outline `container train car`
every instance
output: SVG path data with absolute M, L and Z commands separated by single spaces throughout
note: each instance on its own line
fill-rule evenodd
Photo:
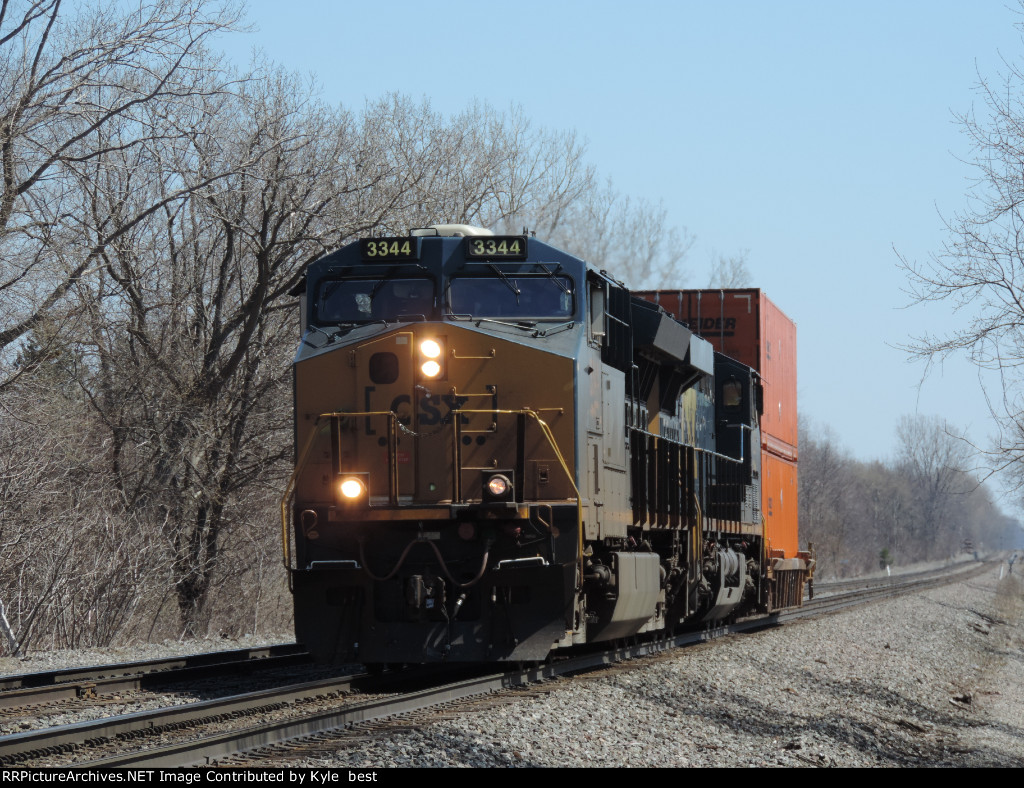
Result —
M 766 382 L 763 369 L 687 327 L 680 300 L 670 304 L 676 318 L 658 303 L 659 293 L 633 294 L 606 272 L 528 235 L 499 236 L 467 225 L 436 225 L 399 237 L 360 239 L 310 265 L 301 294 L 303 336 L 294 364 L 296 466 L 282 501 L 282 540 L 294 601 L 296 636 L 319 661 L 336 663 L 533 662 L 582 644 L 656 634 L 799 605 L 814 568 L 812 554 L 796 550 L 796 519 L 767 532 L 763 486 L 767 441 L 762 435 Z

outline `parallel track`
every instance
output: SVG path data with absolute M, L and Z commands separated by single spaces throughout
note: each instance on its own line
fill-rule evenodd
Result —
M 310 663 L 310 657 L 299 645 L 291 643 L 251 648 L 81 668 L 66 669 L 18 675 L 0 678 L 0 710 L 24 707 L 78 698 L 88 698 L 103 694 L 132 691 L 207 678 Z
M 958 572 L 969 572 L 974 567 L 979 566 L 977 561 L 965 561 L 960 563 L 943 567 L 889 576 L 879 576 L 867 578 L 858 578 L 825 582 L 818 581 L 814 583 L 814 591 L 816 596 L 851 591 L 894 586 L 913 580 L 921 580 L 936 577 L 947 577 Z
M 51 765 L 93 767 L 167 767 L 204 765 L 248 751 L 258 758 L 258 751 L 288 740 L 317 735 L 458 701 L 524 686 L 702 642 L 733 633 L 748 632 L 801 619 L 833 613 L 846 608 L 974 577 L 989 567 L 975 563 L 955 573 L 887 579 L 882 586 L 818 598 L 797 609 L 614 648 L 560 659 L 535 667 L 503 672 L 490 672 L 454 679 L 455 673 L 430 679 L 430 671 L 388 674 L 381 677 L 349 676 L 90 722 L 0 737 L 0 765 Z M 360 689 L 364 692 L 391 692 L 388 696 L 363 700 L 349 693 Z M 426 681 L 427 686 L 404 691 L 388 683 Z M 187 737 L 173 742 L 162 741 L 186 728 L 194 728 Z M 120 753 L 135 740 L 144 748 L 134 752 Z M 243 717 L 255 718 L 251 726 L 236 728 Z

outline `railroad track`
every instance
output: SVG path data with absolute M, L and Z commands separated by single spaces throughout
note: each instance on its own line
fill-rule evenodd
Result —
M 536 692 L 545 683 L 582 672 L 604 669 L 632 659 L 652 656 L 733 633 L 748 632 L 805 618 L 830 614 L 849 607 L 970 578 L 989 568 L 983 564 L 972 564 L 958 571 L 887 578 L 884 584 L 816 599 L 799 609 L 609 649 L 555 660 L 549 663 L 508 671 L 481 671 L 468 676 L 437 667 L 377 676 L 354 674 L 166 708 L 0 737 L 0 766 L 163 767 L 207 765 L 281 765 L 295 749 L 335 746 L 349 736 L 364 736 L 378 726 L 409 725 L 407 717 L 433 708 L 432 714 L 443 713 L 464 704 L 519 699 L 523 692 Z
M 846 608 L 903 594 L 924 590 L 977 576 L 991 567 L 990 563 L 972 562 L 949 567 L 882 578 L 838 582 L 816 587 L 814 600 L 805 600 L 803 607 L 778 614 L 780 622 L 839 611 Z
M 278 668 L 310 664 L 310 657 L 297 643 L 268 646 L 132 662 L 22 674 L 0 678 L 0 711 L 30 707 L 73 699 L 87 699 L 114 693 L 130 692 L 224 676 L 234 676 Z
M 897 575 L 866 578 L 858 578 L 825 582 L 817 581 L 813 584 L 815 596 L 875 588 L 888 587 L 912 580 L 922 580 L 934 577 L 947 577 L 961 571 L 968 572 L 974 567 L 979 566 L 977 561 L 966 561 L 954 565 L 909 573 L 902 573 Z

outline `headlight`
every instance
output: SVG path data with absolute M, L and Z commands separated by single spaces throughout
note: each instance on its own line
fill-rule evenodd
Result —
M 434 340 L 429 339 L 421 342 L 420 349 L 421 353 L 426 357 L 430 359 L 436 359 L 441 355 L 442 351 L 441 346 Z
M 445 354 L 443 338 L 429 338 L 419 342 L 418 349 L 420 374 L 424 378 L 433 380 L 445 377 Z
M 487 484 L 488 490 L 491 495 L 497 498 L 501 498 L 507 493 L 510 486 L 509 481 L 505 476 L 497 475 L 490 478 Z
M 349 477 L 342 480 L 340 484 L 340 491 L 343 499 L 347 501 L 353 502 L 365 496 L 366 490 L 364 482 L 360 479 L 353 477 Z
M 512 470 L 503 470 L 498 472 L 483 473 L 483 483 L 482 498 L 484 502 L 494 503 L 515 501 L 515 491 L 513 481 L 514 476 Z

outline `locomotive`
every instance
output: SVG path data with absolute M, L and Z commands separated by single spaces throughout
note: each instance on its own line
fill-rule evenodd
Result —
M 381 665 L 396 663 L 542 661 L 555 651 L 589 643 L 656 634 L 799 605 L 813 572 L 812 554 L 774 543 L 763 512 L 761 416 L 764 410 L 764 379 L 755 368 L 725 354 L 656 304 L 658 293 L 634 294 L 606 272 L 529 235 L 499 235 L 467 225 L 433 225 L 401 237 L 362 238 L 312 264 L 299 291 L 303 334 L 294 363 L 295 468 L 281 502 L 283 551 L 294 601 L 296 637 L 321 662 Z

